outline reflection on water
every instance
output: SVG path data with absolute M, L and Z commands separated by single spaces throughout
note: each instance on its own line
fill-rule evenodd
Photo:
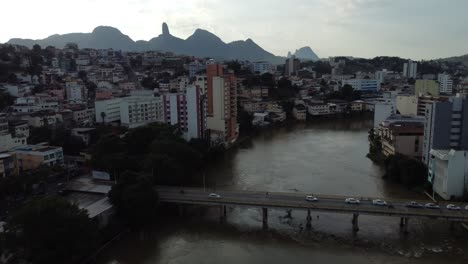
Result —
M 360 231 L 356 236 L 351 233 L 350 215 L 332 214 L 313 214 L 313 229 L 309 231 L 304 228 L 306 212 L 293 212 L 290 219 L 282 210 L 272 210 L 269 214 L 270 231 L 261 231 L 261 215 L 257 209 L 231 208 L 228 213 L 228 224 L 223 225 L 217 224 L 217 211 L 211 208 L 191 207 L 184 218 L 173 217 L 164 222 L 145 240 L 130 234 L 104 252 L 100 263 L 160 263 L 282 263 L 294 259 L 295 263 L 325 262 L 342 263 L 438 263 L 442 260 L 465 264 L 467 244 L 463 240 L 467 233 L 461 230 L 449 231 L 446 222 L 411 219 L 409 236 L 401 235 L 397 218 L 363 216 L 359 218 Z M 400 186 L 382 181 L 382 171 L 365 157 L 368 151 L 367 132 L 372 125 L 371 121 L 348 120 L 332 121 L 322 120 L 313 124 L 304 124 L 267 131 L 231 151 L 207 171 L 207 184 L 208 188 L 277 191 L 296 191 L 320 194 L 359 196 L 369 196 L 405 199 L 424 198 Z

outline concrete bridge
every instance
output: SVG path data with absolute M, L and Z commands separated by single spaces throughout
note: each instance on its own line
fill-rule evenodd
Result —
M 299 193 L 261 192 L 253 191 L 233 191 L 223 190 L 215 191 L 220 197 L 210 197 L 209 194 L 214 192 L 210 190 L 205 190 L 202 188 L 174 187 L 158 186 L 157 190 L 159 194 L 160 201 L 165 203 L 186 204 L 219 206 L 220 210 L 220 222 L 226 221 L 226 207 L 242 207 L 257 208 L 261 209 L 263 217 L 263 228 L 268 228 L 268 209 L 283 209 L 289 212 L 292 210 L 302 210 L 307 211 L 306 225 L 309 229 L 312 225 L 311 211 L 326 212 L 343 213 L 352 215 L 352 223 L 354 232 L 359 230 L 358 221 L 359 215 L 391 216 L 400 218 L 400 225 L 406 233 L 408 230 L 409 219 L 415 217 L 442 220 L 447 220 L 452 224 L 456 222 L 468 222 L 468 211 L 465 210 L 463 204 L 457 204 L 462 209 L 458 211 L 448 210 L 445 206 L 449 203 L 439 203 L 440 209 L 414 208 L 410 208 L 405 205 L 410 201 L 397 200 L 387 201 L 387 206 L 378 206 L 372 204 L 372 200 L 379 198 L 361 197 L 354 197 L 360 200 L 360 204 L 349 204 L 345 203 L 346 196 L 330 196 L 314 194 L 319 200 L 315 202 L 306 201 L 306 196 L 313 194 Z M 416 201 L 423 204 L 431 202 L 432 201 Z

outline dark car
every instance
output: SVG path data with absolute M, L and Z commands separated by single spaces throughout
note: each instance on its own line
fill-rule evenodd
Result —
M 423 204 L 415 202 L 416 201 L 412 201 L 408 203 L 407 202 L 406 207 L 411 208 L 423 208 L 424 206 Z

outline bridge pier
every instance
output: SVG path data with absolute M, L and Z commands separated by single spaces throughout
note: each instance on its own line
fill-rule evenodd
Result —
M 287 213 L 286 218 L 292 218 L 292 214 L 291 216 L 292 210 L 287 210 L 286 213 Z
M 311 211 L 309 208 L 307 211 L 306 224 L 306 228 L 310 229 L 312 227 L 311 220 L 312 222 Z
M 408 229 L 409 223 L 409 218 L 407 217 L 402 217 L 400 220 L 400 227 L 402 227 L 403 231 L 404 234 L 408 234 L 409 233 Z
M 450 223 L 449 227 L 451 231 L 454 231 L 455 229 L 455 222 L 454 221 L 450 221 Z
M 185 214 L 185 208 L 183 204 L 179 204 L 178 207 L 179 217 L 183 217 Z
M 226 206 L 224 205 L 220 205 L 220 223 L 225 223 L 227 219 L 227 215 Z
M 358 218 L 359 214 L 357 213 L 353 213 L 353 217 L 352 221 L 353 227 L 353 232 L 355 232 L 359 231 L 358 220 Z
M 262 213 L 263 217 L 262 219 L 263 229 L 268 229 L 268 209 L 266 208 L 262 208 Z

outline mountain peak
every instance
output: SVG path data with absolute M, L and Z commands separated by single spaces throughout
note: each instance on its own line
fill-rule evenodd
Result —
M 165 21 L 162 25 L 162 35 L 170 35 L 170 32 L 168 26 L 166 22 Z
M 94 34 L 112 34 L 110 33 L 118 34 L 122 34 L 120 30 L 116 28 L 109 26 L 98 26 L 91 32 Z
M 315 53 L 309 46 L 304 46 L 306 47 L 302 47 L 296 50 L 294 54 L 297 58 L 302 59 L 315 61 L 320 59 L 319 58 Z
M 212 41 L 222 42 L 222 41 L 219 37 L 212 33 L 206 30 L 197 28 L 195 31 L 188 39 L 202 39 L 206 40 L 208 39 Z

